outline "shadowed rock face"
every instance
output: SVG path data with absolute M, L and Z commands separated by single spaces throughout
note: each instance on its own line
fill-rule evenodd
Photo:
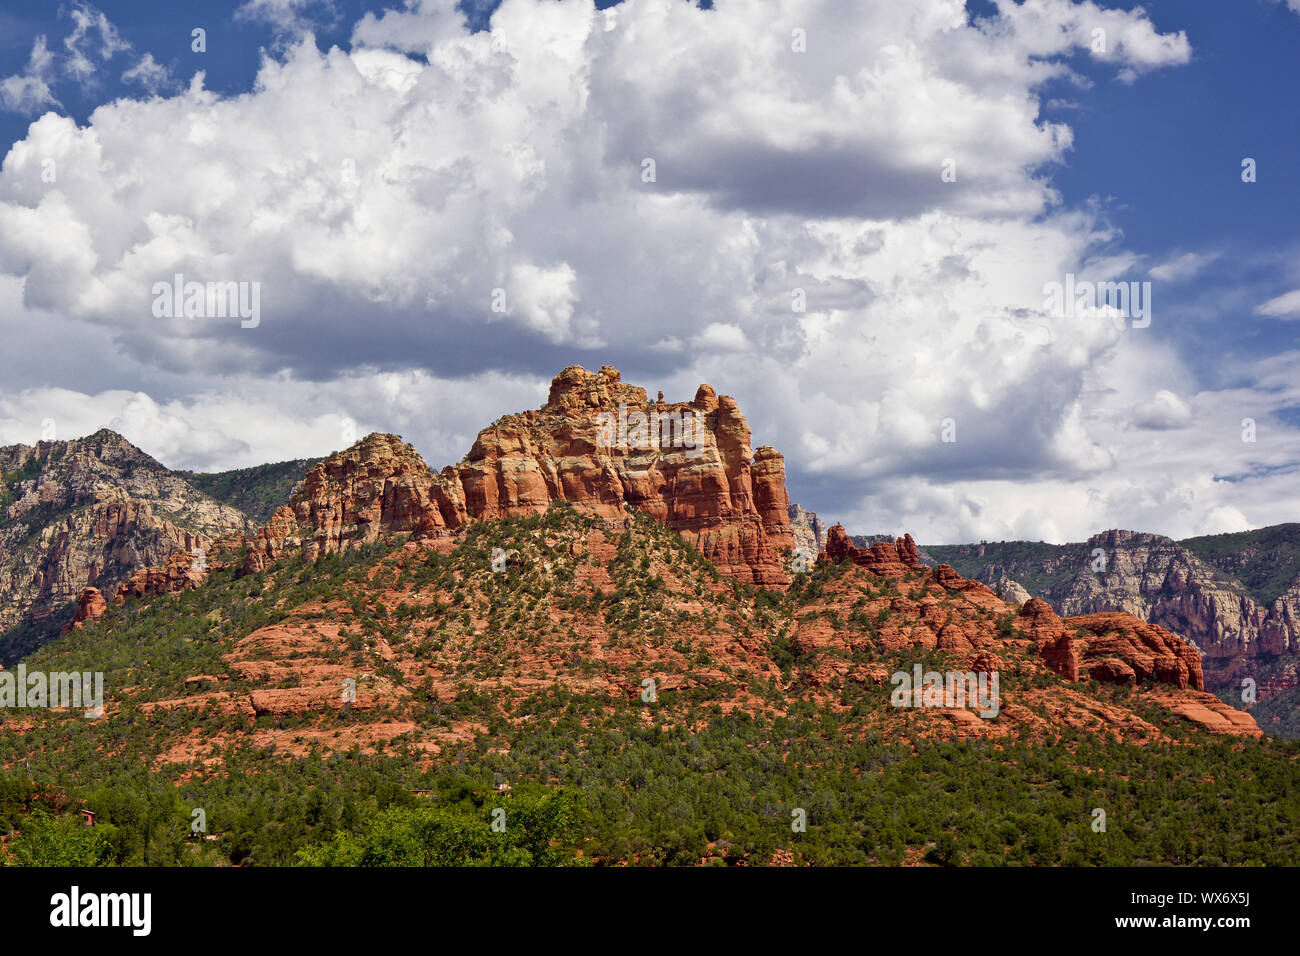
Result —
M 769 447 L 751 448 L 749 427 L 735 400 L 702 384 L 691 402 L 649 401 L 643 388 L 622 384 L 619 370 L 606 366 L 594 373 L 573 365 L 554 378 L 545 407 L 504 417 L 480 432 L 465 460 L 435 475 L 410 445 L 391 435 L 376 434 L 312 467 L 289 509 L 281 509 L 255 539 L 244 563 L 245 571 L 257 571 L 281 553 L 298 548 L 308 559 L 391 533 L 433 536 L 461 529 L 472 521 L 523 517 L 545 512 L 553 502 L 562 501 L 607 521 L 622 522 L 636 509 L 677 531 L 726 574 L 748 582 L 780 587 L 789 582 L 784 555 L 794 547 L 782 455 Z

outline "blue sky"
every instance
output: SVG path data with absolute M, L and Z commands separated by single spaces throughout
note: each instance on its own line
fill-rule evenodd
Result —
M 1147 76 L 1133 86 L 1112 82 L 1085 69 L 1097 83 L 1083 109 L 1046 109 L 1045 115 L 1069 122 L 1077 135 L 1068 163 L 1052 175 L 1068 201 L 1082 201 L 1093 195 L 1114 196 L 1114 220 L 1123 230 L 1125 243 L 1160 260 L 1197 250 L 1223 251 L 1225 261 L 1175 293 L 1170 306 L 1194 306 L 1201 300 L 1231 295 L 1245 280 L 1282 293 L 1290 289 L 1272 261 L 1281 254 L 1293 262 L 1298 237 L 1294 213 L 1300 206 L 1300 178 L 1290 172 L 1300 168 L 1300 123 L 1284 104 L 1297 76 L 1296 51 L 1300 43 L 1300 18 L 1281 3 L 1253 0 L 1233 4 L 1160 0 L 1144 4 L 1155 24 L 1185 30 L 1196 52 L 1188 66 Z M 1221 354 L 1288 350 L 1296 345 L 1296 327 L 1287 323 L 1256 320 L 1249 311 L 1227 305 L 1169 330 L 1205 380 L 1222 384 Z M 1256 158 L 1260 174 L 1254 184 L 1242 184 L 1239 165 L 1245 156 Z M 1060 83 L 1052 93 L 1066 100 L 1072 93 Z
M 1061 541 L 1114 525 L 1184 535 L 1297 520 L 1300 398 L 1292 394 L 1300 313 L 1298 239 L 1297 0 L 1159 0 L 1136 6 L 1057 0 L 833 4 L 819 0 L 736 1 L 697 11 L 679 0 L 482 4 L 421 0 L 408 6 L 278 0 L 199 5 L 11 2 L 0 16 L 0 135 L 10 151 L 0 181 L 0 307 L 10 348 L 0 371 L 0 441 L 32 441 L 46 419 L 58 419 L 63 437 L 109 423 L 172 466 L 219 468 L 332 450 L 343 424 L 402 432 L 437 466 L 462 454 L 479 424 L 537 401 L 564 364 L 617 364 L 629 381 L 687 396 L 701 380 L 739 398 L 760 443 L 785 451 L 792 498 L 859 531 L 908 530 L 926 542 L 1026 536 Z M 268 315 L 258 328 L 150 324 L 141 305 L 153 274 L 206 271 L 261 281 Z M 1121 330 L 1041 316 L 1040 288 L 1066 275 L 1152 284 L 1152 325 Z M 483 311 L 488 290 L 501 283 L 521 305 L 505 320 Z M 638 176 L 642 156 L 655 156 L 663 173 L 650 194 Z M 808 54 L 790 57 L 789 28 L 807 29 Z M 938 161 L 955 154 L 958 183 L 940 183 Z M 808 314 L 790 316 L 790 288 L 808 292 Z M 40 183 L 41 159 L 59 162 L 60 182 Z M 1240 440 L 1245 416 L 1260 422 L 1257 441 Z M 191 52 L 193 27 L 206 29 L 207 52 Z M 1243 157 L 1257 161 L 1257 182 L 1241 182 Z M 957 422 L 957 443 L 937 438 L 946 419 Z M 361 187 L 334 181 L 344 165 Z M 1099 25 L 1110 45 L 1088 47 Z

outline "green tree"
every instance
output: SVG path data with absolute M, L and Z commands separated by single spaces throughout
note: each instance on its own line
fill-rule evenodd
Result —
M 36 807 L 22 823 L 19 837 L 11 843 L 9 850 L 12 863 L 21 866 L 61 866 L 86 867 L 110 865 L 115 862 L 112 851 L 116 841 L 116 828 L 110 825 L 87 827 L 79 815 L 53 816 L 43 809 Z

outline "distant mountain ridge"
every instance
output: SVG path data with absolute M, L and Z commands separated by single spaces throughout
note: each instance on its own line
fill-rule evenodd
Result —
M 806 553 L 814 558 L 825 549 L 827 529 L 816 513 L 808 511 L 794 501 L 788 505 L 788 515 L 796 546 L 804 549 Z
M 0 633 L 24 624 L 41 625 L 78 597 L 86 586 L 115 586 L 139 569 L 163 563 L 171 553 L 205 548 L 221 535 L 251 531 L 257 524 L 239 510 L 204 493 L 111 430 L 103 429 L 81 439 L 0 447 Z M 49 633 L 0 638 L 0 658 L 7 662 Z

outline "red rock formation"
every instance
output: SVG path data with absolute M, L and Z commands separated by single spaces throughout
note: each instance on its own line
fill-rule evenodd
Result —
M 373 435 L 312 468 L 292 504 L 292 519 L 281 510 L 254 540 L 244 561 L 245 572 L 258 571 L 300 538 L 304 559 L 397 532 L 431 537 L 464 528 L 470 521 L 525 517 L 546 512 L 552 502 L 563 501 L 608 521 L 623 521 L 634 508 L 677 531 L 729 576 L 774 587 L 789 583 L 784 554 L 794 548 L 782 455 L 768 447 L 751 450 L 748 426 L 735 401 L 702 384 L 692 402 L 648 402 L 645 389 L 623 384 L 618 370 L 608 366 L 593 374 L 573 365 L 554 378 L 545 407 L 505 417 L 480 432 L 465 460 L 434 475 L 411 447 L 393 435 Z
M 107 609 L 107 603 L 99 590 L 92 586 L 84 589 L 79 599 L 73 620 L 63 628 L 62 635 L 81 628 L 86 621 L 92 621 L 103 615 Z
M 1300 543 L 1300 525 L 1280 525 L 1247 534 L 1210 555 L 1193 546 L 1194 539 L 1180 543 L 1160 535 L 1111 528 L 1082 542 L 1019 555 L 1011 544 L 966 545 L 945 549 L 977 568 L 976 577 L 1023 602 L 1031 597 L 1016 578 L 1031 576 L 1037 581 L 1036 592 L 1064 616 L 1123 611 L 1162 627 L 1193 643 L 1202 653 L 1202 666 L 1207 688 L 1240 690 L 1243 677 L 1256 680 L 1260 701 L 1272 698 L 1300 684 L 1300 578 L 1293 578 L 1266 603 L 1246 580 L 1258 581 L 1261 563 L 1275 563 L 1274 572 L 1281 572 Z M 1105 574 L 1092 571 L 1094 555 L 1100 549 L 1106 556 Z
M 1042 664 L 1071 682 L 1092 678 L 1104 683 L 1155 684 L 1152 697 L 1178 715 L 1217 734 L 1260 736 L 1255 718 L 1204 693 L 1205 683 L 1196 649 L 1166 629 L 1120 612 L 1061 619 L 1047 602 L 1034 597 L 1018 610 L 1017 628 L 1031 640 L 992 627 L 990 622 L 1014 608 L 982 584 L 964 578 L 943 563 L 930 576 L 945 592 L 962 594 L 962 604 L 944 606 L 945 597 L 927 586 L 906 596 L 881 592 L 862 609 L 862 592 L 848 579 L 840 581 L 822 599 L 832 605 L 842 600 L 841 613 L 877 614 L 888 601 L 889 616 L 876 623 L 870 641 L 891 652 L 912 648 L 946 650 L 975 671 L 1001 671 L 1000 653 L 1036 652 Z M 915 568 L 905 561 L 915 556 L 907 536 L 893 546 L 883 541 L 869 549 L 856 548 L 840 524 L 827 533 L 826 561 L 850 561 L 885 578 L 915 578 Z M 1089 726 L 1089 713 L 1126 735 L 1139 729 L 1139 737 L 1154 733 L 1154 728 L 1119 709 L 1097 704 L 1072 691 L 1048 704 L 1070 726 Z M 862 639 L 828 627 L 824 613 L 805 616 L 792 642 L 804 652 L 818 648 L 839 648 L 853 652 Z M 944 716 L 966 724 L 963 734 L 989 734 L 989 724 L 947 709 Z M 955 606 L 976 609 L 976 614 L 954 612 Z
M 545 408 L 507 416 L 480 433 L 466 460 L 443 474 L 459 482 L 468 511 L 475 518 L 516 517 L 544 512 L 552 501 L 567 501 L 608 521 L 625 519 L 629 509 L 637 509 L 673 528 L 728 575 L 762 584 L 783 585 L 789 581 L 781 552 L 793 549 L 782 455 L 765 446 L 751 451 L 749 428 L 735 401 L 702 384 L 691 403 L 648 402 L 645 389 L 623 384 L 618 370 L 606 365 L 594 374 L 572 365 L 553 380 Z
M 303 537 L 303 557 L 309 560 L 345 549 L 351 543 L 372 542 L 382 535 L 426 531 L 464 523 L 463 500 L 433 474 L 413 447 L 392 435 L 374 434 L 310 469 L 293 504 L 293 518 L 311 532 Z M 290 530 L 285 516 L 277 512 L 269 533 L 284 540 Z
M 893 543 L 886 541 L 878 542 L 869 549 L 859 548 L 854 544 L 841 524 L 837 524 L 828 531 L 824 560 L 831 562 L 850 560 L 855 564 L 886 576 L 901 575 L 922 567 L 918 559 L 916 545 L 909 534 Z M 958 576 L 954 579 L 960 583 L 966 581 Z M 955 575 L 953 571 L 945 565 L 948 571 Z
M 1053 671 L 1071 682 L 1079 680 L 1079 652 L 1078 645 L 1083 643 L 1073 639 L 1070 632 L 1048 603 L 1036 598 L 1024 603 L 1019 612 L 1019 625 L 1036 641 L 1039 653 Z
M 194 555 L 179 551 L 171 554 L 163 565 L 138 570 L 118 587 L 114 596 L 114 603 L 124 602 L 129 597 L 142 598 L 158 594 L 177 593 L 199 587 L 207 580 L 208 570 L 197 567 Z
M 1197 649 L 1170 632 L 1125 613 L 1104 613 L 1061 619 L 1047 602 L 1034 598 L 1018 609 L 1017 625 L 1036 645 L 1039 657 L 1055 672 L 1070 682 L 1091 678 L 1108 683 L 1158 683 L 1183 691 L 1204 691 L 1204 681 Z M 890 651 L 910 646 L 939 649 L 962 655 L 987 652 L 991 636 L 970 621 L 959 623 L 929 598 L 914 599 L 898 596 L 891 599 L 890 610 L 904 620 L 903 625 L 890 623 L 877 627 L 877 640 Z M 850 561 L 881 576 L 897 578 L 915 574 L 916 548 L 908 536 L 894 544 L 881 542 L 868 549 L 855 547 L 841 525 L 830 528 L 823 561 Z M 1000 614 L 1015 607 L 997 598 L 985 585 L 965 579 L 948 565 L 938 565 L 929 576 L 946 591 L 962 592 L 972 604 Z M 1228 732 L 1257 732 L 1253 718 L 1227 707 L 1231 715 L 1211 711 L 1199 700 L 1185 703 L 1178 712 L 1190 720 Z M 828 637 L 809 627 L 795 641 L 815 646 Z M 999 642 L 1013 639 L 1000 636 Z
M 1187 690 L 1175 697 L 1171 693 L 1158 699 L 1177 715 L 1214 733 L 1238 736 L 1260 737 L 1263 733 L 1251 715 L 1228 705 L 1209 692 Z
M 1054 671 L 1069 680 L 1091 677 L 1102 682 L 1135 684 L 1144 681 L 1154 681 L 1183 689 L 1204 690 L 1204 681 L 1199 654 L 1195 648 L 1165 629 L 1145 622 L 1127 613 L 1112 612 L 1061 619 L 1045 601 L 1033 598 L 1019 610 L 1019 625 L 1037 641 L 1040 654 Z
M 1080 670 L 1102 681 L 1124 682 L 1153 680 L 1169 685 L 1201 691 L 1205 688 L 1200 657 L 1195 648 L 1162 627 L 1144 622 L 1128 613 L 1108 612 L 1067 618 L 1064 623 L 1068 626 L 1082 628 L 1084 633 Z
M 897 549 L 901 559 L 905 564 L 911 567 L 917 567 L 921 566 L 916 545 L 910 534 L 905 534 L 903 538 L 898 540 L 897 545 Z
M 961 576 L 955 569 L 945 564 L 938 564 L 931 572 L 932 579 L 947 590 L 958 591 L 969 593 L 978 592 L 997 599 L 993 591 L 981 582 L 968 579 Z M 912 567 L 924 567 L 918 564 Z M 910 535 L 906 540 L 910 542 Z
M 272 562 L 284 554 L 286 549 L 301 544 L 301 540 L 297 537 L 298 525 L 294 512 L 288 506 L 280 506 L 273 514 L 267 525 L 262 528 L 252 540 L 245 554 L 242 564 L 242 573 L 255 573 L 264 569 Z

